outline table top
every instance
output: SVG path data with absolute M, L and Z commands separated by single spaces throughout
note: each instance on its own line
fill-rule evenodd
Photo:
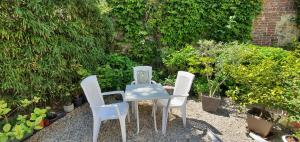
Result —
M 167 99 L 169 98 L 169 94 L 167 92 L 163 87 L 161 84 L 142 84 L 137 85 L 127 85 L 126 88 L 125 92 L 125 96 L 124 100 L 127 101 L 137 101 L 148 100 L 163 99 Z

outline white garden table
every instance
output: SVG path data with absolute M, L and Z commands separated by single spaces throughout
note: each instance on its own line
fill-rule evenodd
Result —
M 169 95 L 166 90 L 165 90 L 161 84 L 139 84 L 135 85 L 127 85 L 126 87 L 124 101 L 133 101 L 135 105 L 136 114 L 137 124 L 137 133 L 139 133 L 139 120 L 138 105 L 138 101 L 152 100 L 156 103 L 157 100 L 160 99 L 169 99 Z M 156 109 L 154 109 L 154 114 L 153 116 L 154 120 L 154 124 L 155 130 L 157 133 L 156 118 Z

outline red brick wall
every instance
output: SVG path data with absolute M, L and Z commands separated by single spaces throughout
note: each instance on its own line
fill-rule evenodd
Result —
M 253 24 L 252 39 L 254 44 L 261 45 L 270 45 L 277 44 L 278 40 L 278 37 L 275 31 L 277 22 L 281 20 L 281 16 L 288 14 L 295 14 L 296 12 L 295 0 L 264 0 L 263 4 L 263 8 L 261 14 L 255 19 Z

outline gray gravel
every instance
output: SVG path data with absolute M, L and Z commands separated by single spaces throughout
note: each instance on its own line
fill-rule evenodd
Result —
M 158 110 L 157 117 L 157 123 L 159 131 L 157 134 L 154 130 L 153 118 L 151 116 L 151 102 L 139 102 L 140 126 L 140 133 L 136 135 L 136 121 L 131 114 L 131 123 L 126 122 L 127 136 L 127 141 L 131 142 L 132 141 L 169 141 L 174 142 L 193 141 L 197 142 L 200 141 L 207 142 L 211 141 L 208 135 L 208 128 L 217 135 L 225 142 L 249 142 L 254 141 L 247 135 L 245 115 L 236 113 L 232 107 L 229 107 L 228 103 L 223 102 L 223 107 L 218 110 L 215 114 L 209 113 L 202 110 L 201 102 L 199 102 L 192 100 L 188 100 L 187 107 L 187 127 L 184 129 L 180 115 L 180 111 L 175 109 L 171 111 L 172 113 L 169 118 L 167 130 L 167 135 L 163 136 L 161 133 L 161 112 Z M 87 142 L 92 141 L 92 118 L 91 111 L 88 104 L 84 104 L 84 105 L 76 109 L 51 125 L 41 130 L 26 141 L 31 142 L 41 141 L 46 142 Z M 111 120 L 104 123 L 102 123 L 98 139 L 98 141 L 112 142 L 115 141 L 121 141 L 121 132 L 118 120 Z

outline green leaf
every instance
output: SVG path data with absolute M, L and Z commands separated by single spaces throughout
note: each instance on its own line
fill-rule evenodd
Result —
M 3 132 L 9 132 L 11 129 L 11 124 L 7 123 L 3 126 Z
M 24 137 L 24 131 L 22 129 L 21 125 L 16 125 L 14 128 L 14 134 L 16 138 L 20 140 L 21 139 Z

